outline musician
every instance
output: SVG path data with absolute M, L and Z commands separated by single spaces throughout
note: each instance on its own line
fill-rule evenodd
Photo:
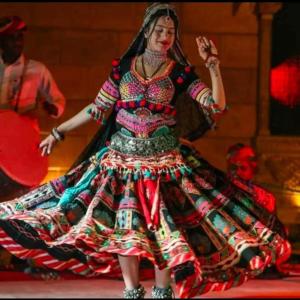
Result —
M 256 151 L 251 146 L 240 143 L 237 143 L 229 147 L 226 158 L 227 162 L 227 175 L 233 183 L 253 196 L 253 198 L 259 206 L 267 211 L 271 214 L 277 215 L 276 200 L 274 195 L 254 181 L 254 178 L 258 171 L 258 163 Z M 289 274 L 283 269 L 281 257 L 274 265 L 273 265 L 265 269 L 265 271 L 257 277 L 264 279 L 281 278 L 286 276 Z M 286 232 L 286 240 L 285 242 L 289 244 L 288 240 L 288 232 L 287 228 L 284 228 Z M 285 255 L 288 255 L 289 249 Z
M 27 26 L 23 20 L 17 16 L 0 17 L 0 112 L 4 110 L 13 110 L 19 114 L 28 118 L 35 130 L 39 132 L 39 127 L 36 110 L 40 104 L 52 118 L 58 118 L 62 115 L 65 107 L 65 98 L 59 89 L 50 72 L 43 63 L 28 58 L 23 54 L 24 44 L 24 36 Z M 0 187 L 0 202 L 14 197 L 30 188 L 30 186 L 25 186 L 13 180 L 2 170 L 0 164 Z

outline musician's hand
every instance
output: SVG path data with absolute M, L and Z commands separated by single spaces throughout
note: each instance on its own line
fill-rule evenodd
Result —
M 47 112 L 50 115 L 57 116 L 58 114 L 58 108 L 53 104 L 49 103 L 46 101 L 43 102 L 43 107 Z
M 49 135 L 40 143 L 39 148 L 40 148 L 42 153 L 41 154 L 42 156 L 49 155 L 51 152 L 54 146 L 57 142 L 55 138 L 51 135 Z

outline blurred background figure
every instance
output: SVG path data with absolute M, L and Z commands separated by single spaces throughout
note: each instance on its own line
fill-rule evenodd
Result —
M 233 183 L 252 195 L 258 205 L 272 214 L 276 214 L 276 200 L 273 194 L 268 191 L 254 182 L 254 178 L 258 170 L 258 165 L 257 156 L 254 150 L 251 146 L 245 145 L 241 143 L 237 143 L 229 147 L 226 158 L 227 164 L 227 172 L 228 176 Z M 287 275 L 280 266 L 280 263 L 279 263 L 266 269 L 264 273 L 263 273 L 258 277 L 263 278 L 279 278 L 283 277 Z M 286 234 L 288 234 L 287 229 L 285 226 Z
M 255 194 L 255 199 L 258 204 L 269 211 L 271 213 L 276 213 L 276 202 L 275 198 L 272 193 L 268 192 L 263 188 L 258 185 L 253 183 L 253 181 L 258 169 L 258 166 L 256 154 L 253 148 L 249 146 L 245 145 L 241 143 L 237 143 L 229 147 L 227 154 L 227 173 L 231 180 L 238 185 L 243 184 L 247 190 L 251 191 L 251 194 Z
M 0 124 L 5 124 L 5 126 L 0 126 L 0 149 L 1 153 L 0 168 L 0 202 L 14 198 L 24 193 L 40 183 L 47 174 L 48 163 L 47 158 L 41 157 L 38 147 L 40 136 L 38 117 L 41 112 L 37 109 L 41 108 L 46 111 L 48 115 L 54 118 L 59 118 L 63 113 L 65 106 L 65 98 L 59 89 L 50 72 L 43 63 L 28 58 L 23 54 L 24 44 L 24 32 L 28 29 L 25 23 L 19 16 L 8 16 L 0 18 Z
M 0 18 L 0 134 L 0 150 L 1 154 L 0 165 L 0 202 L 7 201 L 25 193 L 40 183 L 46 175 L 48 170 L 48 161 L 46 157 L 42 157 L 38 148 L 40 140 L 40 131 L 38 118 L 41 114 L 40 106 L 50 117 L 58 118 L 63 114 L 65 106 L 65 98 L 59 89 L 50 72 L 43 63 L 27 58 L 24 54 L 24 34 L 27 29 L 25 22 L 19 16 L 8 16 Z M 24 268 L 25 266 L 3 249 L 0 249 L 0 265 L 6 269 Z M 33 261 L 26 261 L 30 265 L 25 271 L 36 276 L 43 276 L 47 279 L 56 276 L 49 272 L 36 268 Z

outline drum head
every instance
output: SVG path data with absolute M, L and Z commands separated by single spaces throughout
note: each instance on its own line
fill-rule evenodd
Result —
M 28 118 L 20 116 L 12 111 L 0 111 L 0 168 L 11 178 L 22 185 L 29 186 L 34 186 L 39 184 L 47 174 L 48 166 L 48 157 L 41 157 L 41 152 L 38 147 L 40 142 L 40 137 L 38 132 L 34 129 L 32 121 Z

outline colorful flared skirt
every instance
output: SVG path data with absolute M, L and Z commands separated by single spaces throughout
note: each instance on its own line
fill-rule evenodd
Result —
M 265 267 L 285 260 L 289 257 L 291 250 L 282 224 L 275 215 L 269 213 L 258 205 L 251 196 L 230 182 L 224 173 L 206 162 L 196 150 L 184 145 L 160 155 L 148 157 L 132 157 L 107 149 L 85 161 L 65 175 L 43 185 L 20 198 L 0 204 L 0 245 L 19 258 L 34 260 L 36 264 L 60 271 L 67 270 L 88 277 L 120 274 L 118 255 L 134 255 L 148 260 L 161 269 L 166 268 L 171 269 L 179 297 L 186 298 L 212 291 L 220 291 L 239 285 L 248 279 L 261 273 Z

